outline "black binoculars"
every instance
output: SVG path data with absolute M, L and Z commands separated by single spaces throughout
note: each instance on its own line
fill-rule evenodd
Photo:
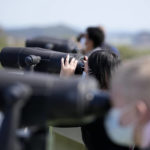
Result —
M 5 111 L 6 108 L 9 108 L 9 106 L 17 101 L 18 98 L 20 102 L 23 102 L 23 98 L 26 98 L 27 100 L 23 107 L 21 115 L 21 126 L 43 125 L 47 123 L 51 125 L 71 125 L 75 123 L 84 123 L 87 116 L 94 116 L 102 114 L 108 110 L 109 106 L 109 97 L 108 93 L 102 92 L 98 90 L 98 86 L 96 81 L 92 78 L 83 79 L 79 78 L 62 79 L 57 76 L 50 75 L 38 73 L 29 73 L 19 74 L 19 72 L 15 73 L 16 71 L 12 70 L 6 71 L 0 69 L 0 111 Z M 24 86 L 30 89 L 25 91 L 22 85 L 26 85 Z M 27 96 L 24 94 L 27 93 Z M 29 91 L 29 93 L 26 92 Z
M 1 50 L 0 57 L 0 61 L 3 67 L 13 68 L 20 69 L 28 69 L 34 67 L 34 70 L 39 72 L 56 73 L 60 73 L 61 65 L 61 58 L 65 58 L 67 57 L 67 53 L 53 51 L 40 48 L 32 48 L 6 47 Z M 82 73 L 84 69 L 83 57 L 78 54 L 72 54 L 71 52 L 70 56 L 70 60 L 74 57 L 78 60 L 77 69 L 76 67 L 75 74 L 82 74 Z
M 34 37 L 36 38 L 28 39 L 27 39 L 25 43 L 26 47 L 38 47 L 52 50 L 61 52 L 70 53 L 77 53 L 78 51 L 77 47 L 75 43 L 69 40 L 61 39 L 50 37 Z

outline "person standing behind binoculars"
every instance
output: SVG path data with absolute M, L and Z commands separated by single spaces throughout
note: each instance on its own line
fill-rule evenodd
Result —
M 114 46 L 110 45 L 105 42 L 105 33 L 104 29 L 100 26 L 98 27 L 89 27 L 86 29 L 86 33 L 82 34 L 79 35 L 77 39 L 77 40 L 80 44 L 78 45 L 81 45 L 80 48 L 81 49 L 83 54 L 89 56 L 92 52 L 96 50 L 101 50 L 99 49 L 104 50 L 102 49 L 107 50 L 109 50 L 113 52 L 117 55 L 120 56 L 120 54 L 118 50 Z
M 110 81 L 112 74 L 118 66 L 120 64 L 120 60 L 118 55 L 109 50 L 104 50 L 100 49 L 92 52 L 89 56 L 90 57 L 85 56 L 84 61 L 84 74 L 95 77 L 97 80 L 99 84 L 100 89 L 103 90 L 108 90 L 109 88 Z M 127 146 L 120 146 L 112 142 L 112 141 L 108 136 L 106 132 L 104 124 L 105 120 L 105 117 L 100 117 L 95 120 L 95 121 L 91 123 L 81 127 L 82 137 L 85 144 L 88 150 L 97 150 L 103 148 L 107 150 L 111 149 L 112 150 L 127 150 L 130 148 Z M 61 63 L 61 69 L 60 76 L 63 77 L 68 77 L 73 76 L 77 65 L 77 59 L 76 61 L 74 57 L 69 63 L 69 54 L 66 59 L 62 58 Z

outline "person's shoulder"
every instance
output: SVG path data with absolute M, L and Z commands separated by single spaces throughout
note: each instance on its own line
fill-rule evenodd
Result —
M 104 44 L 100 47 L 103 49 L 109 50 L 113 52 L 117 55 L 120 56 L 120 52 L 119 51 L 116 47 L 106 43 L 102 43 Z

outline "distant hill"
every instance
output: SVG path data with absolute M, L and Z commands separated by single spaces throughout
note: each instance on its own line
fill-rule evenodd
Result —
M 78 30 L 71 27 L 69 27 L 65 25 L 54 25 L 56 26 L 42 27 L 34 27 L 18 29 L 4 30 L 4 32 L 2 32 L 0 29 L 0 35 L 4 35 L 1 33 L 4 33 L 9 37 L 11 37 L 11 42 L 12 40 L 12 39 L 23 40 L 29 38 L 40 36 L 49 36 L 51 37 L 67 39 L 71 37 L 77 36 L 80 32 Z M 138 47 L 143 48 L 150 48 L 150 31 L 140 31 L 136 33 L 124 32 L 111 32 L 107 33 L 106 40 L 109 43 L 113 45 L 127 45 L 138 48 Z M 10 38 L 9 41 L 10 43 Z
M 69 38 L 73 36 L 77 36 L 79 33 L 80 32 L 70 27 L 63 25 L 55 25 L 57 26 L 41 27 L 34 27 L 30 28 L 18 29 L 5 30 L 5 31 L 8 36 L 12 36 L 18 38 L 30 38 L 38 36 L 49 36 L 61 38 Z
M 127 32 L 129 33 L 122 33 L 124 32 L 116 33 L 110 33 L 107 35 L 107 39 L 108 43 L 110 43 L 114 45 L 126 45 L 134 47 L 137 49 L 139 48 L 142 49 L 146 49 L 148 48 L 149 50 L 150 46 L 150 31 L 138 31 L 140 32 L 133 33 Z

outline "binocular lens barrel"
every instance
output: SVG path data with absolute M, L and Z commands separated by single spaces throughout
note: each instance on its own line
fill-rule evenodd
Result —
M 57 76 L 48 75 L 36 73 L 26 73 L 23 75 L 1 70 L 0 73 L 0 110 L 4 111 L 5 107 L 5 97 L 4 93 L 7 94 L 7 89 L 11 86 L 17 83 L 25 84 L 31 88 L 32 93 L 26 104 L 23 108 L 21 119 L 21 125 L 23 126 L 42 125 L 49 121 L 51 123 L 54 125 L 71 124 L 70 120 L 76 120 L 75 123 L 79 123 L 79 120 L 85 122 L 84 118 L 91 115 L 95 116 L 97 114 L 102 114 L 108 110 L 109 102 L 109 95 L 104 93 L 99 92 L 95 93 L 95 91 L 98 91 L 98 87 L 96 82 L 93 78 L 83 79 L 79 78 L 69 79 L 62 79 Z
M 41 57 L 41 59 L 39 63 L 34 67 L 34 70 L 40 72 L 56 73 L 60 73 L 61 65 L 61 58 L 65 58 L 67 57 L 67 53 L 57 52 L 44 49 L 40 48 L 27 48 L 9 47 L 5 47 L 7 48 L 3 48 L 0 54 L 0 60 L 3 67 L 14 68 L 18 69 L 23 68 L 24 70 L 27 66 L 26 61 L 25 61 L 28 56 L 32 55 L 36 56 Z M 74 57 L 79 60 L 75 73 L 77 74 L 81 74 L 83 72 L 84 68 L 84 64 L 81 59 L 80 61 L 79 55 L 75 54 L 70 54 L 71 60 L 73 56 Z
M 27 48 L 28 47 L 38 47 L 46 49 L 48 49 L 61 52 L 68 53 L 77 53 L 77 47 L 75 43 L 71 41 L 62 39 L 55 38 L 49 37 L 35 37 L 37 38 L 27 39 L 25 44 Z

